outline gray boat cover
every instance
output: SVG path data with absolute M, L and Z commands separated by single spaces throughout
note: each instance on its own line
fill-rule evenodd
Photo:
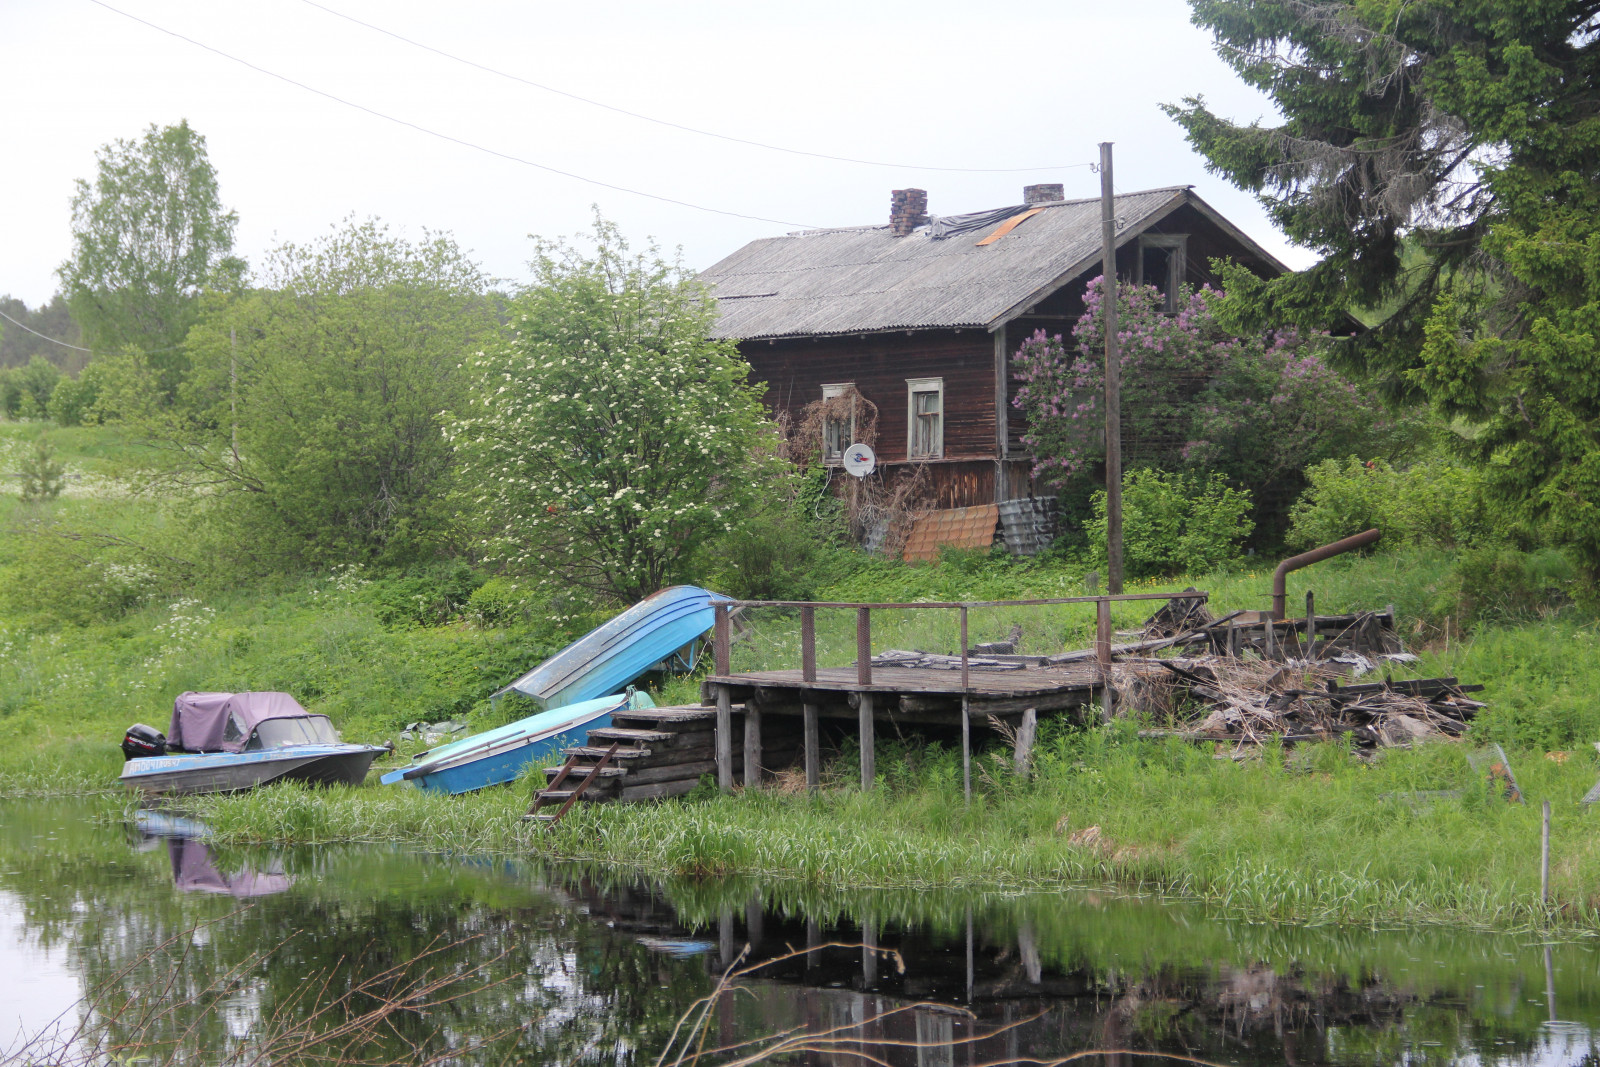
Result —
M 168 739 L 170 744 L 194 752 L 241 752 L 256 725 L 264 720 L 283 718 L 308 718 L 312 716 L 290 694 L 279 692 L 248 692 L 235 694 L 214 692 L 185 692 L 176 699 Z

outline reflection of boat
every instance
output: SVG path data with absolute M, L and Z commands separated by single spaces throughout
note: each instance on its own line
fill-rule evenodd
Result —
M 143 726 L 132 729 L 123 749 L 127 753 L 151 751 L 128 759 L 119 780 L 148 793 L 202 793 L 239 791 L 286 778 L 321 784 L 359 784 L 383 748 L 342 743 L 327 716 L 310 714 L 288 694 L 272 692 L 224 693 L 186 693 L 176 699 L 169 740 Z
M 240 898 L 263 896 L 285 891 L 293 885 L 293 878 L 282 870 L 280 861 L 273 859 L 263 871 L 247 866 L 236 872 L 224 873 L 217 868 L 211 850 L 202 842 L 193 838 L 174 837 L 167 839 L 175 886 L 179 891 L 222 894 Z
M 204 838 L 211 835 L 211 828 L 203 822 L 183 816 L 145 809 L 139 809 L 134 814 L 134 821 L 140 832 L 146 835 L 162 838 Z
M 410 767 L 389 772 L 380 779 L 385 784 L 408 783 L 430 791 L 456 794 L 514 780 L 528 765 L 556 754 L 567 745 L 582 743 L 587 730 L 606 727 L 615 711 L 654 706 L 647 694 L 633 691 L 560 707 L 418 754 Z
M 695 586 L 679 585 L 658 591 L 577 640 L 501 691 L 513 690 L 533 698 L 550 709 L 617 692 L 644 673 L 677 656 L 686 670 L 693 668 L 695 643 L 713 624 L 712 600 L 723 599 L 720 595 Z

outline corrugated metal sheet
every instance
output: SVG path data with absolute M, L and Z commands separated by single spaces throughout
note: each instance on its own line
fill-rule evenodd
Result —
M 917 521 L 907 539 L 903 555 L 905 561 L 930 560 L 937 556 L 939 548 L 943 546 L 971 549 L 988 549 L 993 543 L 999 516 L 998 505 L 991 504 L 929 512 Z
M 1097 253 L 1101 240 L 1100 201 L 1095 199 L 1050 204 L 995 242 L 979 245 L 986 234 L 963 234 L 936 241 L 927 225 L 904 237 L 892 237 L 888 225 L 803 232 L 753 241 L 699 275 L 714 286 L 721 316 L 716 335 L 741 340 L 824 335 L 895 329 L 988 327 L 1010 309 Z M 1118 242 L 1141 231 L 1152 217 L 1191 195 L 1186 186 L 1122 194 L 1116 198 Z

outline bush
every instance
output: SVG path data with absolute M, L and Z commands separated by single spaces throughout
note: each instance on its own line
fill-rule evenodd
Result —
M 81 425 L 85 420 L 97 398 L 98 393 L 94 375 L 86 368 L 77 379 L 64 376 L 57 382 L 51 394 L 47 408 L 48 415 L 58 426 L 69 427 Z
M 1123 478 L 1123 531 L 1125 575 L 1132 578 L 1174 575 L 1210 569 L 1237 556 L 1241 542 L 1253 529 L 1250 492 L 1230 488 L 1219 473 L 1206 478 L 1147 469 L 1128 471 Z M 1106 499 L 1103 490 L 1093 497 L 1094 516 L 1086 526 L 1093 560 L 1103 568 L 1106 560 Z
M 1569 602 L 1578 578 L 1577 568 L 1567 555 L 1555 548 L 1526 553 L 1507 548 L 1481 548 L 1462 552 L 1458 558 L 1455 575 L 1459 584 L 1459 611 L 1464 621 L 1471 623 L 1494 621 L 1525 621 L 1547 616 Z
M 65 468 L 57 459 L 55 451 L 47 437 L 41 434 L 36 443 L 34 450 L 22 460 L 19 469 L 21 481 L 21 499 L 26 502 L 40 502 L 58 498 L 64 486 Z
M 366 583 L 366 597 L 372 602 L 377 619 L 386 627 L 399 628 L 440 625 L 452 621 L 465 610 L 475 593 L 485 582 L 485 577 L 463 561 L 458 560 L 417 567 Z
M 1364 462 L 1353 455 L 1343 461 L 1328 459 L 1307 469 L 1310 486 L 1290 510 L 1289 544 L 1298 548 L 1324 544 L 1374 527 L 1383 531 L 1385 547 L 1481 545 L 1506 540 L 1510 532 L 1498 523 L 1482 492 L 1482 477 L 1477 471 L 1443 459 L 1432 459 L 1401 470 L 1382 460 Z
M 0 417 L 12 419 L 18 418 L 20 414 L 20 407 L 23 394 L 20 376 L 20 368 L 2 368 L 0 372 Z
M 18 403 L 17 415 L 27 418 L 36 418 L 45 416 L 53 392 L 62 377 L 60 370 L 45 358 L 36 354 L 32 357 L 27 365 L 14 371 L 15 379 L 21 393 Z

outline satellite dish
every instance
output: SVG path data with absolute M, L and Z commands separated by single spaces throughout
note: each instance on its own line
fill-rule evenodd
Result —
M 843 465 L 847 472 L 859 478 L 863 478 L 874 470 L 876 461 L 874 452 L 869 445 L 852 443 L 843 453 Z

